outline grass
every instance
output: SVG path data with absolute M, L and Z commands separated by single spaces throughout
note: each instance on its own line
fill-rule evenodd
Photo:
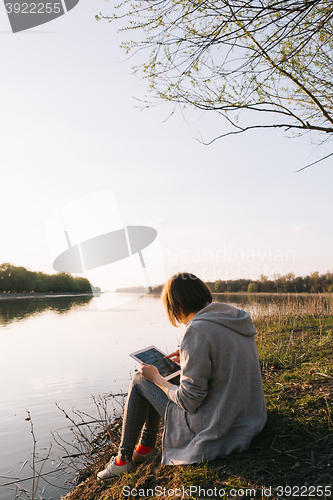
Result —
M 69 494 L 69 499 L 107 500 L 129 498 L 123 494 L 134 488 L 139 498 L 199 498 L 206 496 L 213 498 L 262 498 L 271 494 L 270 498 L 331 498 L 328 489 L 321 491 L 320 486 L 330 487 L 333 481 L 333 304 L 327 296 L 318 296 L 304 306 L 304 302 L 300 303 L 297 296 L 293 301 L 288 297 L 273 314 L 262 314 L 259 301 L 254 320 L 258 333 L 257 344 L 261 364 L 268 415 L 268 421 L 262 433 L 253 440 L 249 449 L 242 453 L 229 456 L 210 462 L 195 465 L 168 467 L 160 465 L 161 451 L 159 446 L 157 453 L 147 464 L 143 464 L 133 472 L 114 481 L 108 486 L 97 481 L 96 474 L 116 450 L 119 440 L 119 433 L 110 444 L 85 471 L 85 481 Z

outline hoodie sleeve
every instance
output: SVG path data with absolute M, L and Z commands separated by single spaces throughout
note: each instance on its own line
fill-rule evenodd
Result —
M 167 397 L 184 410 L 191 413 L 195 411 L 200 405 L 206 396 L 208 391 L 208 382 L 211 372 L 211 362 L 208 343 L 205 337 L 193 327 L 189 326 L 185 333 L 180 346 L 180 354 L 181 376 L 179 387 L 172 385 L 168 390 Z

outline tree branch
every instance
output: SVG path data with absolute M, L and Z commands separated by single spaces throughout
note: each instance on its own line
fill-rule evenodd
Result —
M 333 156 L 333 152 L 312 163 L 307 165 L 296 171 L 295 172 L 297 173 L 314 165 L 332 156 Z

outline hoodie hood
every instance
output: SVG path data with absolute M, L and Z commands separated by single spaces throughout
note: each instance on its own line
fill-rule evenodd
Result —
M 257 333 L 250 316 L 247 312 L 225 303 L 213 302 L 202 309 L 187 323 L 187 327 L 193 324 L 195 328 L 198 321 L 201 321 L 215 323 L 228 329 L 236 332 L 239 334 L 246 336 L 253 336 Z

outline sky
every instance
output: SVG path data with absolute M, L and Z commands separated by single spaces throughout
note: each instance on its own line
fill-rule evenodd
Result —
M 147 93 L 147 83 L 138 75 L 133 75 L 131 69 L 143 56 L 129 58 L 119 47 L 121 39 L 116 26 L 95 20 L 95 13 L 111 13 L 112 2 L 80 0 L 79 4 L 65 15 L 46 24 L 23 32 L 12 34 L 4 6 L 0 8 L 1 64 L 0 120 L 1 134 L 1 199 L 2 212 L 0 261 L 26 267 L 34 271 L 55 272 L 46 227 L 51 215 L 74 201 L 108 190 L 112 192 L 123 225 L 148 225 L 158 229 L 159 261 L 164 271 L 153 277 L 163 281 L 178 271 L 192 271 L 206 281 L 242 278 L 255 279 L 261 274 L 269 276 L 293 272 L 297 275 L 305 275 L 315 271 L 322 273 L 333 269 L 332 192 L 333 171 L 331 158 L 299 173 L 295 171 L 329 153 L 329 144 L 318 150 L 311 142 L 311 137 L 289 138 L 282 130 L 261 130 L 218 140 L 207 147 L 200 140 L 209 141 L 226 130 L 226 125 L 215 113 L 176 110 L 172 117 L 173 105 L 169 103 L 142 110 L 137 106 Z M 140 284 L 140 276 L 125 262 L 112 264 L 111 277 L 103 288 L 113 289 L 121 283 L 127 286 Z M 93 274 L 94 284 L 100 286 L 104 272 L 102 268 L 99 274 Z

